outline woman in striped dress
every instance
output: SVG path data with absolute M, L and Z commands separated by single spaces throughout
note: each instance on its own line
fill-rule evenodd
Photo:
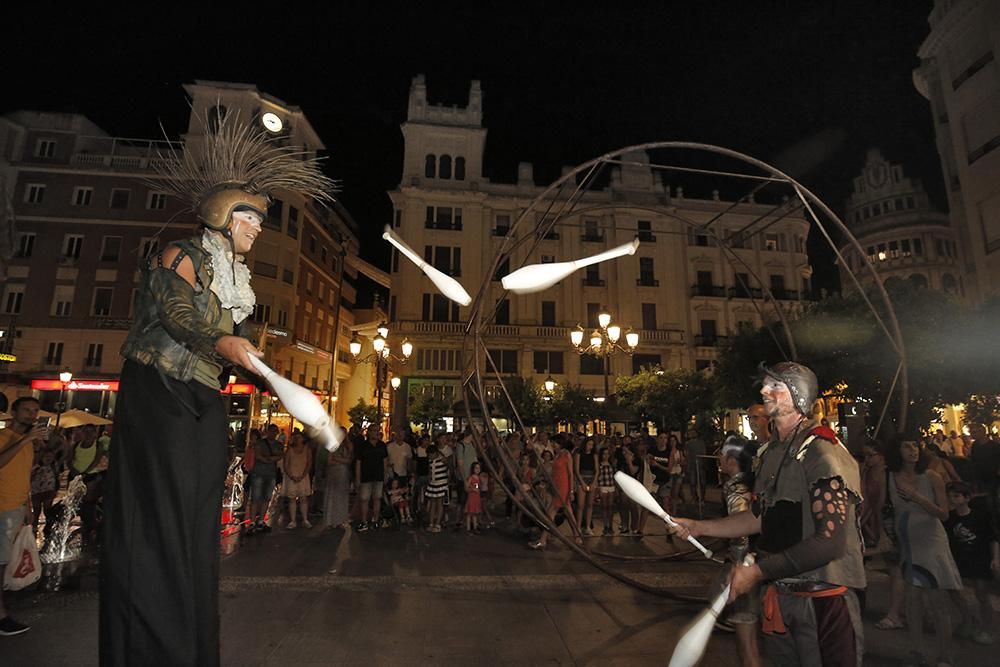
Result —
M 443 501 L 448 492 L 449 470 L 445 457 L 441 454 L 436 445 L 430 445 L 427 449 L 427 453 L 429 468 L 428 483 L 424 493 L 424 497 L 427 503 L 428 531 L 436 533 L 441 531 L 441 523 L 443 511 Z

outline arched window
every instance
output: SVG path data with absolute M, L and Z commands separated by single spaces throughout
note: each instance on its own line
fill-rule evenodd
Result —
M 942 275 L 942 288 L 945 292 L 954 293 L 958 293 L 957 282 L 955 277 L 947 273 Z
M 439 159 L 439 177 L 442 179 L 450 179 L 452 176 L 452 158 L 448 155 L 441 155 Z
M 432 154 L 428 154 L 425 158 L 425 177 L 430 178 L 434 178 L 436 175 L 436 156 Z
M 928 287 L 928 281 L 925 275 L 919 273 L 915 273 L 910 275 L 908 279 L 910 283 L 914 285 L 915 287 L 926 288 Z
M 464 157 L 456 157 L 454 165 L 454 176 L 455 180 L 465 180 L 465 161 Z
M 210 134 L 215 134 L 217 133 L 225 118 L 227 113 L 226 107 L 222 105 L 217 105 L 208 110 L 207 115 L 207 129 Z

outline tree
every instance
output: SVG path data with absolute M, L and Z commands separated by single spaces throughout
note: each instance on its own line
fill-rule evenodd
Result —
M 663 370 L 658 366 L 642 367 L 638 373 L 630 376 L 619 376 L 616 380 L 616 394 L 620 405 L 631 410 L 641 419 L 653 422 L 663 429 L 684 432 L 693 419 L 703 426 L 715 422 L 718 411 L 714 384 L 710 377 L 699 371 L 684 369 Z
M 448 413 L 450 406 L 444 399 L 437 396 L 432 392 L 415 390 L 411 393 L 408 414 L 411 421 L 424 427 L 431 433 L 436 424 L 442 421 L 444 416 Z
M 594 392 L 579 385 L 561 385 L 556 388 L 551 403 L 551 410 L 553 421 L 560 423 L 568 424 L 570 428 L 594 419 L 602 419 L 604 415 L 603 405 L 593 400 L 595 396 Z
M 513 411 L 505 396 L 502 400 L 501 412 L 506 415 L 512 424 L 517 422 L 514 416 L 514 409 L 525 427 L 549 425 L 552 421 L 552 414 L 550 401 L 546 401 L 541 387 L 529 379 L 518 377 L 513 377 L 504 380 L 504 384 L 513 404 Z
M 1000 396 L 994 395 L 972 395 L 965 403 L 965 420 L 969 423 L 976 423 L 985 425 L 989 427 L 996 421 L 1000 420 Z
M 362 398 L 359 398 L 357 404 L 348 410 L 347 414 L 349 419 L 353 425 L 363 429 L 370 425 L 375 425 L 377 426 L 381 424 L 381 416 L 376 405 L 366 403 Z

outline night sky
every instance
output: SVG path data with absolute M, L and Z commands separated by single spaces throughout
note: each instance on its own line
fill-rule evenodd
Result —
M 464 104 L 471 78 L 482 80 L 487 138 L 486 174 L 497 181 L 514 181 L 518 161 L 534 162 L 536 182 L 546 185 L 559 176 L 560 165 L 574 165 L 625 145 L 662 140 L 700 141 L 735 149 L 785 168 L 839 212 L 870 146 L 879 146 L 890 160 L 903 163 L 908 175 L 921 178 L 940 208 L 945 202 L 928 103 L 913 88 L 911 74 L 933 2 L 876 2 L 869 2 L 541 3 L 426 3 L 272 3 L 270 12 L 241 10 L 257 4 L 215 3 L 223 8 L 185 10 L 183 3 L 133 4 L 130 9 L 99 10 L 91 3 L 38 3 L 30 10 L 7 11 L 6 61 L 0 112 L 22 109 L 79 112 L 117 136 L 157 138 L 161 121 L 170 135 L 180 134 L 188 115 L 181 84 L 199 79 L 245 82 L 303 109 L 329 149 L 327 171 L 343 182 L 342 201 L 362 227 L 362 256 L 386 267 L 386 246 L 377 237 L 392 208 L 385 191 L 399 184 L 403 123 L 411 77 L 425 72 L 431 103 Z M 792 146 L 811 139 L 823 147 L 824 161 L 805 172 L 786 160 Z M 836 284 L 827 251 L 811 242 L 818 286 Z

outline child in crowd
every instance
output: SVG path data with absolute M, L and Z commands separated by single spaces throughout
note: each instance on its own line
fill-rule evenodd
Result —
M 301 513 L 301 525 L 307 529 L 313 527 L 308 518 L 308 509 L 309 499 L 313 492 L 312 488 L 310 471 L 312 467 L 313 457 L 312 450 L 305 445 L 304 438 L 302 432 L 297 432 L 292 435 L 290 442 L 283 459 L 283 472 L 282 493 L 288 500 L 290 519 L 286 529 L 294 529 L 298 527 L 297 516 Z
M 428 484 L 424 492 L 428 523 L 427 528 L 428 532 L 440 533 L 442 517 L 444 509 L 443 502 L 448 493 L 449 471 L 447 461 L 439 450 L 437 445 L 430 445 L 427 449 L 427 453 L 429 465 L 429 473 Z
M 408 524 L 412 522 L 409 506 L 409 490 L 408 486 L 400 484 L 400 478 L 394 477 L 390 481 L 389 495 L 391 505 L 396 511 L 400 519 L 403 523 Z
M 527 503 L 527 494 L 529 494 L 535 479 L 537 463 L 537 457 L 533 450 L 527 450 L 520 455 L 518 476 L 521 483 L 521 487 L 517 493 L 517 499 L 522 503 Z M 516 526 L 522 527 L 522 513 L 521 509 L 515 506 L 514 522 Z
M 727 478 L 723 486 L 723 494 L 729 515 L 750 510 L 753 481 L 753 460 L 756 453 L 756 444 L 736 434 L 727 437 L 721 449 L 719 469 Z M 734 601 L 728 620 L 734 627 L 737 639 L 737 648 L 743 665 L 760 665 L 760 657 L 757 639 L 757 623 L 759 619 L 759 588 L 754 588 Z M 749 537 L 730 539 L 729 560 L 735 564 L 742 563 L 750 550 Z
M 465 521 L 465 528 L 467 533 L 479 533 L 479 516 L 481 512 L 481 478 L 480 480 L 481 467 L 478 461 L 472 463 L 470 467 L 470 475 L 465 481 L 466 501 L 464 509 Z
M 481 512 L 483 516 L 483 528 L 495 528 L 495 523 L 489 508 L 492 488 L 490 473 L 486 470 L 482 470 L 480 474 L 480 484 Z
M 960 611 L 963 619 L 955 634 L 962 638 L 968 638 L 981 645 L 990 645 L 994 644 L 993 625 L 993 610 L 989 596 L 989 586 L 994 573 L 1000 572 L 1000 545 L 992 525 L 989 511 L 983 506 L 970 506 L 971 486 L 964 482 L 951 482 L 945 487 L 952 509 L 945 524 L 952 554 L 959 571 L 965 583 L 974 589 L 980 612 L 978 629 L 970 609 L 960 590 L 950 590 L 949 595 Z

